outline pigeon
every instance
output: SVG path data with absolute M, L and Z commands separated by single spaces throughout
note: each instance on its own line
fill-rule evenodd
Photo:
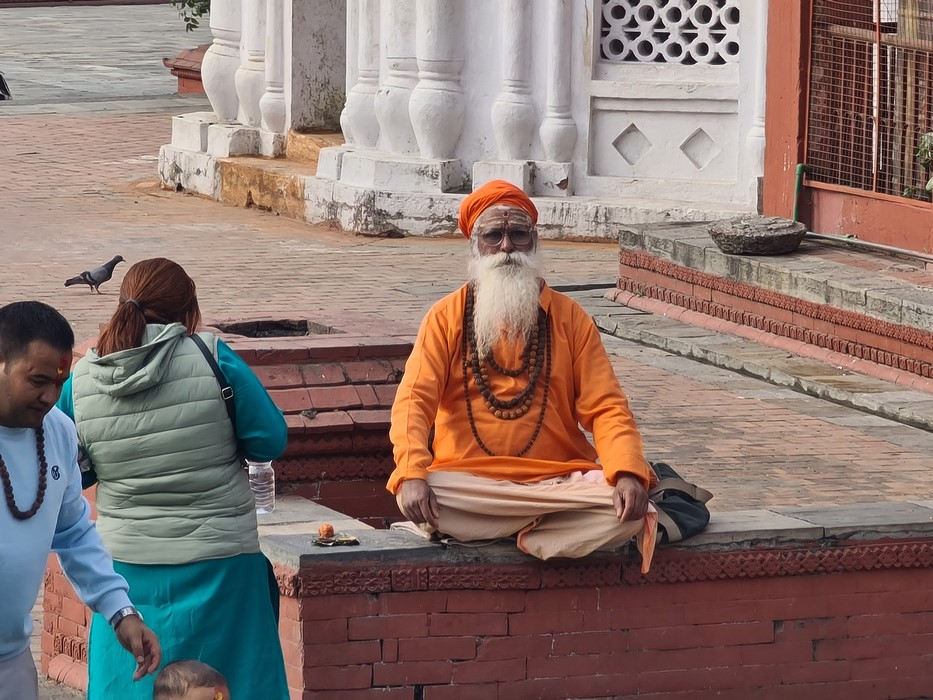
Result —
M 63 283 L 65 287 L 81 284 L 88 284 L 90 291 L 100 293 L 99 286 L 111 279 L 115 266 L 119 263 L 124 261 L 123 256 L 117 255 L 109 261 L 100 266 L 93 268 L 67 280 Z

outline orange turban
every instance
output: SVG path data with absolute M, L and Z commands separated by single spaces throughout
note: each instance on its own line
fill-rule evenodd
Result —
M 470 238 L 474 224 L 482 212 L 492 206 L 499 205 L 508 205 L 516 207 L 528 213 L 532 220 L 532 225 L 537 224 L 538 212 L 531 199 L 518 187 L 503 180 L 493 180 L 486 183 L 463 199 L 459 211 L 458 226 L 465 237 Z

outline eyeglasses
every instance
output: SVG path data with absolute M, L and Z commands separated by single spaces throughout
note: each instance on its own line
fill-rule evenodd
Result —
M 533 230 L 520 228 L 516 229 L 510 229 L 507 231 L 503 229 L 495 229 L 478 234 L 484 244 L 490 246 L 499 246 L 502 242 L 506 235 L 515 247 L 521 247 L 529 245 L 532 241 L 533 237 Z

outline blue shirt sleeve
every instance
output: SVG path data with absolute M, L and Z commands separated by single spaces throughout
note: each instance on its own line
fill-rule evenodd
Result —
M 257 461 L 269 461 L 278 458 L 285 450 L 287 443 L 287 426 L 283 415 L 259 380 L 246 363 L 223 340 L 217 339 L 217 361 L 222 373 L 233 389 L 236 412 L 237 434 L 240 450 L 249 459 Z

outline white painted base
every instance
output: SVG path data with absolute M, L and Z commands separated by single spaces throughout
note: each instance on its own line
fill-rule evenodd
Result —
M 285 155 L 286 140 L 284 134 L 278 133 L 260 127 L 258 135 L 259 147 L 259 153 L 266 157 L 279 157 Z
M 222 158 L 236 156 L 253 155 L 259 152 L 260 144 L 259 129 L 238 124 L 215 124 L 208 127 L 207 153 L 216 158 Z
M 456 160 L 431 160 L 397 155 L 374 151 L 349 151 L 343 156 L 339 183 L 360 187 L 409 193 L 443 193 L 459 190 L 463 184 L 463 175 L 460 162 Z
M 344 155 L 354 150 L 349 146 L 322 147 L 319 151 L 317 170 L 317 177 L 336 181 L 340 179 L 342 171 L 342 163 Z
M 216 159 L 205 153 L 179 149 L 171 145 L 161 146 L 159 157 L 159 174 L 164 187 L 200 194 L 215 199 L 219 199 L 220 189 L 219 167 Z
M 359 186 L 320 176 L 304 177 L 304 192 L 307 205 L 304 218 L 311 223 L 334 222 L 346 230 L 369 235 L 398 235 L 431 236 L 456 233 L 456 218 L 463 194 L 438 192 L 430 193 L 397 192 L 393 189 Z M 696 222 L 727 218 L 751 212 L 738 205 L 716 203 L 698 204 L 675 200 L 565 196 L 546 197 L 534 196 L 534 201 L 539 213 L 538 230 L 543 239 L 599 239 L 616 240 L 621 229 L 628 225 L 658 222 Z M 215 198 L 219 198 L 220 184 L 218 161 L 212 155 L 163 146 L 160 153 L 160 176 L 165 186 L 182 189 Z M 322 161 L 339 162 L 349 154 L 340 147 L 321 149 Z
M 567 197 L 574 194 L 573 181 L 573 163 L 562 163 L 546 161 L 534 161 L 534 195 L 539 196 Z
M 174 116 L 172 120 L 172 146 L 184 150 L 200 152 L 206 152 L 208 140 L 208 126 L 220 121 L 214 112 L 195 112 Z
M 527 161 L 479 161 L 473 164 L 472 177 L 472 184 L 473 190 L 492 180 L 499 179 L 512 183 L 527 193 L 532 193 L 533 189 L 534 173 L 532 163 Z
M 455 233 L 458 209 L 464 195 L 449 193 L 426 193 L 414 194 L 354 186 L 319 177 L 305 178 L 304 190 L 307 203 L 306 218 L 310 223 L 335 222 L 345 230 L 370 235 L 399 235 L 430 236 Z M 616 240 L 622 226 L 658 222 L 694 222 L 728 218 L 750 212 L 737 206 L 726 204 L 709 205 L 702 207 L 679 201 L 610 198 L 558 197 L 533 197 L 539 212 L 538 231 L 543 239 L 601 239 Z

